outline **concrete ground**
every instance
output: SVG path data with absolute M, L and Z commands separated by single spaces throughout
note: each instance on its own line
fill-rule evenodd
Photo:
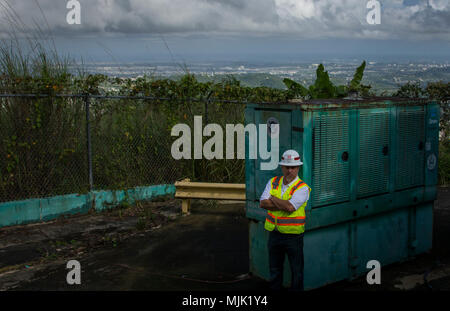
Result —
M 266 281 L 248 274 L 248 221 L 245 217 L 244 203 L 219 204 L 212 202 L 193 201 L 191 215 L 180 216 L 180 201 L 172 200 L 123 207 L 109 212 L 64 218 L 48 223 L 26 225 L 0 229 L 0 290 L 136 290 L 169 291 L 182 290 L 220 291 L 227 290 L 239 291 L 268 289 Z M 420 255 L 409 261 L 382 267 L 382 285 L 367 286 L 365 276 L 351 281 L 344 281 L 329 285 L 314 291 L 333 290 L 450 290 L 450 245 L 447 240 L 450 235 L 450 188 L 440 188 L 434 211 L 434 227 L 433 248 L 430 253 Z M 66 281 L 67 270 L 66 263 L 74 258 L 81 263 L 81 285 L 68 285 Z

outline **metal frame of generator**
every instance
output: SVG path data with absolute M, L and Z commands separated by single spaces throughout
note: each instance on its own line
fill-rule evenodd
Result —
M 438 144 L 440 108 L 437 102 L 421 99 L 377 98 L 355 99 L 311 100 L 303 102 L 291 102 L 284 104 L 248 104 L 245 113 L 245 124 L 267 124 L 268 132 L 272 123 L 279 123 L 279 154 L 288 149 L 294 149 L 300 153 L 303 164 L 298 174 L 312 189 L 306 210 L 306 229 L 304 237 L 304 289 L 311 289 L 342 280 L 355 278 L 368 272 L 367 263 L 371 260 L 378 260 L 382 266 L 407 259 L 432 248 L 433 202 L 436 198 Z M 267 245 L 268 233 L 263 227 L 267 212 L 259 207 L 259 198 L 270 177 L 283 176 L 280 167 L 272 171 L 260 169 L 261 159 L 248 159 L 249 140 L 246 136 L 246 214 L 249 219 L 249 248 L 250 272 L 264 279 L 269 280 L 269 270 Z M 284 273 L 285 286 L 290 283 L 290 269 L 286 258 Z M 266 145 L 270 147 L 270 134 Z

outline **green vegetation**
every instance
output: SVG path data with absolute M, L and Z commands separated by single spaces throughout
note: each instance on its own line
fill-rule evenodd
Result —
M 448 139 L 440 142 L 439 151 L 439 161 L 438 166 L 439 164 L 438 180 L 439 184 L 444 185 L 449 185 L 450 183 L 450 142 Z
M 230 76 L 220 81 L 198 81 L 195 75 L 187 73 L 178 80 L 158 79 L 146 76 L 135 79 L 127 78 L 113 78 L 102 75 L 87 75 L 80 68 L 78 76 L 71 74 L 68 69 L 71 62 L 68 58 L 60 58 L 54 50 L 48 50 L 31 40 L 26 54 L 17 40 L 0 42 L 0 92 L 12 94 L 29 93 L 50 95 L 44 98 L 1 98 L 0 104 L 0 201 L 6 201 L 70 193 L 83 193 L 88 191 L 85 103 L 83 98 L 67 98 L 53 96 L 57 94 L 81 94 L 137 96 L 151 96 L 155 99 L 136 100 L 128 99 L 91 99 L 90 108 L 94 185 L 95 189 L 123 189 L 139 186 L 170 183 L 188 177 L 194 181 L 243 183 L 245 179 L 244 160 L 174 160 L 171 155 L 171 129 L 175 124 L 184 123 L 193 128 L 194 115 L 203 115 L 204 122 L 220 124 L 224 129 L 227 123 L 244 123 L 244 102 L 285 102 L 290 99 L 343 98 L 354 92 L 364 96 L 370 95 L 370 86 L 361 84 L 365 67 L 365 61 L 359 66 L 349 84 L 336 86 L 330 80 L 328 73 L 321 63 L 317 68 L 315 82 L 307 88 L 290 79 L 284 79 L 286 90 L 262 86 L 254 87 L 243 86 L 235 77 Z M 399 88 L 396 96 L 428 96 L 448 101 L 449 83 L 430 83 L 424 90 L 412 84 Z M 444 138 L 441 143 L 440 164 L 440 183 L 449 183 L 449 113 L 448 104 L 444 107 L 441 122 Z
M 286 87 L 282 80 L 279 76 L 267 73 L 241 73 L 243 74 L 232 75 L 220 74 L 222 75 L 209 76 L 202 74 L 196 76 L 197 80 L 202 83 L 207 82 L 215 82 L 223 80 L 226 76 L 235 78 L 235 79 L 239 80 L 241 86 L 253 88 L 258 87 L 266 87 L 276 89 L 286 89 Z M 178 76 L 176 77 L 169 77 L 176 80 L 183 77 Z
M 440 125 L 439 161 L 439 167 L 438 178 L 441 185 L 450 185 L 450 82 L 445 83 L 443 82 L 437 82 L 429 83 L 424 87 L 419 83 L 413 83 L 409 82 L 400 87 L 398 91 L 393 95 L 401 97 L 419 98 L 421 97 L 433 99 L 440 103 L 441 108 Z
M 342 85 L 336 86 L 331 82 L 327 71 L 324 70 L 324 67 L 321 63 L 316 70 L 316 79 L 315 83 L 307 88 L 296 82 L 290 79 L 286 78 L 283 81 L 288 89 L 288 97 L 291 98 L 316 99 L 325 98 L 340 98 L 347 97 L 351 92 L 365 96 L 373 95 L 369 93 L 371 86 L 361 84 L 366 63 L 364 60 L 363 63 L 357 68 L 353 78 L 349 84 L 350 85 Z

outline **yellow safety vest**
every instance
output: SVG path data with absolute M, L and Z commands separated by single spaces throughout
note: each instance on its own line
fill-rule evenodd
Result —
M 284 211 L 268 211 L 264 227 L 267 231 L 272 231 L 276 228 L 280 233 L 295 234 L 302 234 L 305 230 L 305 208 L 307 204 L 306 200 L 297 210 L 291 213 Z M 303 187 L 307 187 L 310 193 L 311 188 L 300 179 L 295 183 L 288 187 L 283 196 L 281 192 L 283 177 L 278 176 L 271 179 L 271 189 L 270 194 L 273 196 L 283 200 L 290 200 L 294 192 Z

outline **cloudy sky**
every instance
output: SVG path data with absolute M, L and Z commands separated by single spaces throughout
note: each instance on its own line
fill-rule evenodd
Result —
M 450 0 L 379 0 L 381 7 L 381 24 L 371 26 L 366 19 L 371 10 L 367 5 L 377 1 L 361 0 L 78 0 L 81 6 L 81 24 L 68 25 L 66 17 L 70 10 L 66 6 L 69 0 L 0 0 L 0 37 L 5 38 L 10 37 L 13 23 L 20 18 L 21 23 L 30 26 L 21 30 L 22 35 L 31 35 L 38 25 L 45 32 L 53 37 L 59 49 L 74 56 L 82 56 L 87 60 L 114 59 L 118 61 L 144 61 L 155 57 L 196 59 L 207 58 L 228 59 L 278 56 L 294 57 L 300 55 L 386 55 L 436 57 L 450 60 Z

